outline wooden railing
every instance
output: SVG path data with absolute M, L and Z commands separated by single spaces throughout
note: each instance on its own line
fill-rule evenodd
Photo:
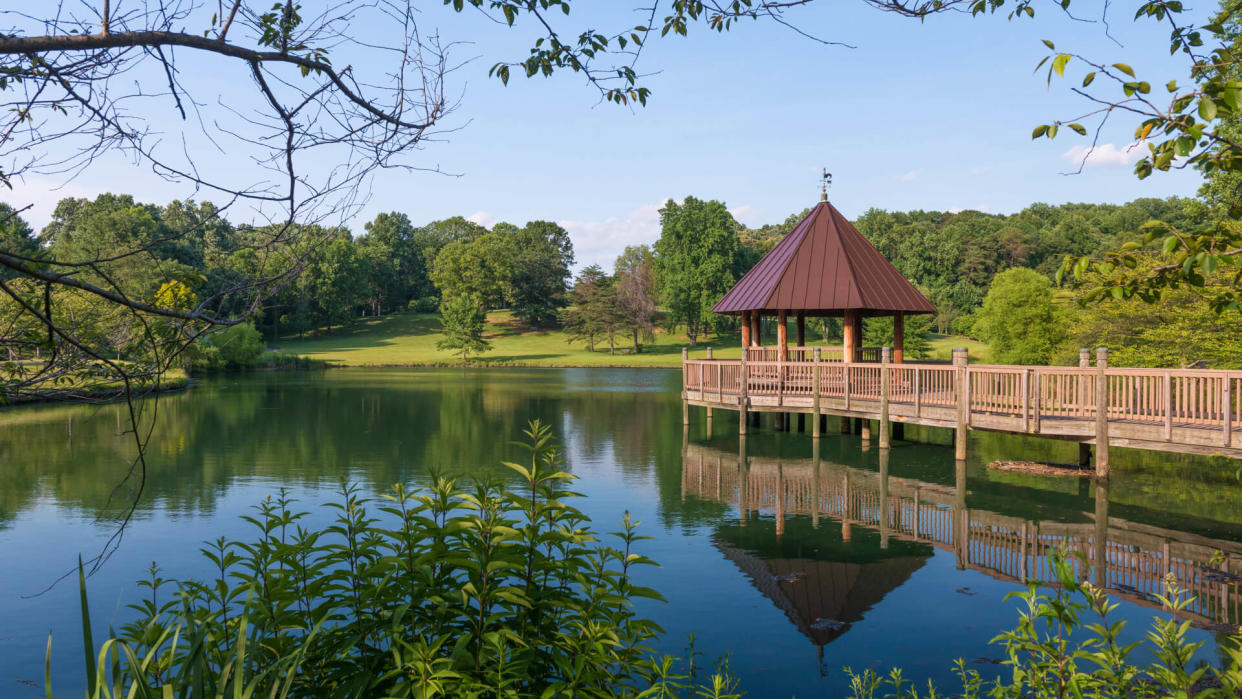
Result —
M 1242 430 L 1242 371 L 1095 367 L 1071 367 L 845 362 L 825 360 L 825 350 L 820 348 L 820 361 L 750 360 L 734 360 L 684 360 L 684 391 L 734 405 L 743 394 L 754 405 L 803 407 L 820 404 L 820 399 L 841 401 L 845 410 L 862 409 L 857 404 L 882 402 L 898 407 L 893 419 L 899 421 L 911 414 L 920 418 L 933 409 L 959 409 L 972 427 L 1036 433 L 1047 431 L 1045 423 L 1053 425 L 1094 423 L 1102 409 L 1107 422 L 1127 426 L 1121 439 L 1176 441 L 1174 432 L 1192 428 L 1215 430 L 1219 436 L 1191 443 L 1235 447 L 1234 433 Z M 941 422 L 954 419 L 942 410 Z M 888 393 L 883 395 L 886 374 Z
M 774 362 L 779 360 L 779 348 L 767 346 L 765 347 L 750 347 L 745 349 L 747 360 L 753 362 Z M 795 362 L 812 362 L 814 347 L 798 346 L 788 346 L 786 350 L 786 361 Z M 882 348 L 876 347 L 862 347 L 856 349 L 856 361 L 863 362 L 879 362 Z M 842 347 L 819 347 L 822 362 L 842 362 L 844 351 Z

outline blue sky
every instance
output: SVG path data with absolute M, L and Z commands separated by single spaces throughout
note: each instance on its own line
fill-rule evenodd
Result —
M 1066 131 L 1054 141 L 1029 139 L 1034 125 L 1086 112 L 1087 104 L 1067 89 L 1081 80 L 1081 70 L 1049 87 L 1033 67 L 1047 52 L 1040 39 L 1105 60 L 1127 62 L 1154 85 L 1186 77 L 1185 63 L 1167 54 L 1167 30 L 1151 22 L 1133 23 L 1131 5 L 1112 7 L 1110 39 L 1099 19 L 1101 4 L 1076 4 L 1076 21 L 1050 3 L 1039 7 L 1035 21 L 950 14 L 920 22 L 879 12 L 860 2 L 822 2 L 789 13 L 790 20 L 827 39 L 849 42 L 857 47 L 824 46 L 771 23 L 743 23 L 725 36 L 694 26 L 689 37 L 651 41 L 639 68 L 658 72 L 644 81 L 654 91 L 647 107 L 626 108 L 598 103 L 598 93 L 572 74 L 501 84 L 485 75 L 495 60 L 522 56 L 533 35 L 495 25 L 474 14 L 458 15 L 430 2 L 421 19 L 425 31 L 435 27 L 446 41 L 468 42 L 453 49 L 457 59 L 472 59 L 450 76 L 449 93 L 460 96 L 460 107 L 445 124 L 456 129 L 408 158 L 410 163 L 458 174 L 381 172 L 360 215 L 348 222 L 355 233 L 378 211 L 403 210 L 416 224 L 459 214 L 486 224 L 545 219 L 559 221 L 572 233 L 580 265 L 611 262 L 625 245 L 653 241 L 658 234 L 658 207 L 663 201 L 688 195 L 722 200 L 748 226 L 776 222 L 816 201 L 819 168 L 835 173 L 831 199 L 851 218 L 868 209 L 974 209 L 1007 214 L 1034 202 L 1123 202 L 1140 196 L 1192 195 L 1199 183 L 1195 173 L 1159 174 L 1141 182 L 1131 174 L 1133 121 L 1122 117 L 1102 132 L 1103 147 L 1078 176 L 1062 174 L 1075 169 L 1086 141 Z M 58 198 L 121 190 L 158 203 L 190 192 L 114 156 L 72 180 L 35 176 L 18 185 L 8 199 L 19 206 L 32 202 L 31 223 L 41 228 Z M 638 22 L 619 1 L 579 0 L 568 25 L 596 24 L 609 28 Z M 214 66 L 185 57 L 181 70 L 200 73 L 204 84 L 225 93 L 234 86 L 215 82 Z M 382 36 L 386 27 L 378 24 L 360 29 Z M 170 107 L 159 123 L 176 125 Z M 236 167 L 227 153 L 210 156 Z

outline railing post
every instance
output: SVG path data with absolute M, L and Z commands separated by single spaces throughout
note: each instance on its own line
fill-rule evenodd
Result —
M 921 418 L 921 369 L 916 364 L 913 368 L 914 377 L 913 381 L 914 401 L 915 419 Z
M 1088 393 L 1087 388 L 1087 377 L 1084 375 L 1078 377 L 1077 388 L 1076 413 L 1081 416 L 1086 414 L 1086 402 Z M 1087 348 L 1080 348 L 1079 357 L 1079 367 L 1085 369 L 1090 368 L 1091 363 L 1090 358 L 1090 350 Z
M 1097 350 L 1096 419 L 1096 479 L 1107 479 L 1109 475 L 1108 399 L 1107 371 L 1108 365 L 1108 349 L 1100 346 Z
M 851 405 L 851 359 L 847 359 L 845 354 L 843 354 L 842 366 L 843 378 L 844 409 L 849 412 Z
M 1031 369 L 1024 369 L 1021 376 L 1022 409 L 1023 411 L 1023 432 L 1030 432 L 1030 380 Z
M 955 460 L 960 461 L 966 460 L 967 446 L 967 429 L 969 418 L 968 361 L 967 348 L 955 348 L 952 352 L 952 360 L 955 367 L 958 413 L 955 434 Z
M 713 351 L 711 346 L 706 347 L 706 360 L 710 360 L 709 361 L 713 359 Z
M 1166 441 L 1172 441 L 1173 410 L 1174 406 L 1172 391 L 1172 379 L 1171 372 L 1167 370 L 1164 373 L 1164 404 L 1165 408 L 1164 423 L 1164 437 Z
M 785 377 L 784 356 L 786 351 L 778 350 L 777 355 L 777 406 L 783 406 L 784 381 Z
M 744 347 L 741 355 L 740 368 L 738 403 L 739 419 L 739 435 L 745 436 L 747 432 L 748 412 L 748 364 L 747 360 L 748 348 Z
M 813 401 L 812 428 L 812 435 L 813 439 L 819 439 L 821 435 L 820 402 L 820 396 L 821 390 L 820 383 L 821 379 L 820 372 L 820 367 L 821 355 L 820 348 L 813 348 L 813 374 L 812 379 Z
M 891 378 L 889 365 L 892 360 L 890 347 L 882 347 L 881 352 L 881 386 L 879 426 L 879 448 L 888 449 L 891 445 L 891 426 L 889 422 L 889 408 Z
M 1230 374 L 1226 373 L 1224 377 L 1223 398 L 1224 402 L 1223 409 L 1224 422 L 1223 429 L 1223 444 L 1227 447 L 1231 446 L 1232 438 L 1232 422 L 1233 418 L 1232 411 L 1233 406 L 1232 381 Z
M 1042 383 L 1038 369 L 1033 369 L 1032 372 L 1033 385 L 1032 389 L 1032 431 L 1037 434 L 1040 430 L 1040 418 L 1042 387 Z
M 689 425 L 689 405 L 684 389 L 683 392 L 683 426 Z M 683 371 L 683 376 L 687 378 L 689 374 L 688 359 L 688 348 L 683 347 L 682 351 Z M 699 389 L 701 393 L 703 389 L 703 383 L 701 373 L 699 379 Z M 686 388 L 686 379 L 683 377 L 683 387 Z

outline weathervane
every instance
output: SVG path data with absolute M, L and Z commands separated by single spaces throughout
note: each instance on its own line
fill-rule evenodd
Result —
M 821 201 L 826 202 L 828 201 L 828 197 L 827 192 L 832 183 L 832 174 L 830 173 L 824 167 L 821 177 Z

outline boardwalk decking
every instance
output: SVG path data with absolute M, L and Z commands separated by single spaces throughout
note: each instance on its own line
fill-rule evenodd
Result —
M 744 522 L 753 511 L 774 513 L 778 535 L 790 515 L 810 515 L 818 527 L 822 516 L 839 523 L 848 539 L 850 526 L 878 529 L 883 543 L 890 537 L 923 542 L 954 553 L 960 568 L 977 570 L 995 578 L 1018 583 L 1029 581 L 1056 582 L 1048 563 L 1048 552 L 1059 546 L 1081 553 L 1084 565 L 1073 559 L 1078 574 L 1114 595 L 1148 607 L 1161 607 L 1154 595 L 1164 594 L 1164 579 L 1170 572 L 1193 599 L 1184 614 L 1205 625 L 1242 623 L 1242 544 L 1132 522 L 1108 516 L 1107 485 L 1097 485 L 1095 513 L 1086 513 L 1093 521 L 1085 523 L 1040 522 L 967 507 L 964 468 L 959 467 L 956 487 L 888 476 L 885 453 L 881 452 L 881 473 L 848 467 L 816 459 L 779 459 L 747 457 L 689 443 L 683 450 L 682 494 L 737 506 Z
M 1107 444 L 1159 451 L 1223 455 L 1242 459 L 1242 371 L 1110 368 L 1106 365 L 1069 367 L 966 365 L 964 352 L 956 364 L 875 363 L 805 360 L 810 351 L 796 354 L 803 361 L 683 360 L 683 399 L 687 404 L 729 410 L 836 415 L 881 421 L 881 446 L 886 446 L 889 421 L 947 427 L 959 430 L 959 458 L 965 458 L 964 430 L 984 430 L 1034 435 L 1100 445 L 1103 454 Z M 819 433 L 819 420 L 812 420 L 815 435 Z

